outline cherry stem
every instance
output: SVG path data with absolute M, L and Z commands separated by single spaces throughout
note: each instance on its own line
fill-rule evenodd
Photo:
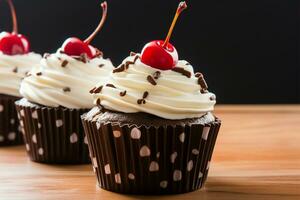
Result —
M 172 34 L 174 28 L 178 18 L 182 11 L 186 9 L 187 7 L 187 5 L 185 1 L 181 1 L 183 2 L 180 2 L 177 9 L 171 25 L 169 29 L 169 31 L 165 40 L 163 44 L 163 48 L 166 48 L 168 44 Z
M 13 33 L 17 33 L 16 34 L 18 33 L 18 29 L 17 20 L 15 8 L 11 0 L 6 0 L 9 5 L 12 17 L 13 23 Z
M 105 0 L 102 4 L 101 2 L 102 12 L 102 17 L 100 22 L 99 23 L 99 24 L 93 33 L 86 39 L 85 39 L 84 43 L 89 44 L 94 38 L 97 34 L 102 28 L 106 19 L 107 15 L 107 3 Z

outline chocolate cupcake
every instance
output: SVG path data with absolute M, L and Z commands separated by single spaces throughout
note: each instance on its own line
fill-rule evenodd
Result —
M 55 54 L 45 54 L 39 66 L 31 71 L 28 77 L 23 80 L 20 91 L 24 98 L 16 103 L 17 110 L 20 117 L 20 122 L 24 130 L 24 137 L 28 154 L 32 161 L 47 163 L 72 164 L 78 164 L 90 162 L 87 144 L 80 117 L 84 113 L 93 107 L 93 98 L 88 92 L 91 87 L 98 83 L 103 83 L 114 68 L 110 60 L 103 58 L 103 53 L 88 44 L 102 26 L 105 18 L 107 5 L 102 3 L 103 11 L 103 17 L 96 31 L 84 42 L 77 38 L 70 38 L 65 41 L 62 47 Z
M 141 194 L 171 194 L 189 192 L 201 188 L 204 184 L 207 177 L 214 147 L 221 122 L 212 113 L 216 102 L 214 94 L 208 92 L 208 88 L 202 73 L 194 73 L 193 67 L 186 61 L 178 59 L 177 50 L 168 42 L 169 36 L 165 41 L 154 41 L 147 44 L 140 54 L 131 53 L 118 68 L 114 69 L 107 82 L 94 88 L 91 92 L 94 97 L 95 107 L 88 113 L 82 116 L 85 133 L 87 134 L 89 148 L 94 170 L 96 174 L 99 186 L 104 189 L 120 193 Z M 178 15 L 186 6 L 185 2 L 181 2 L 176 13 Z
M 19 92 L 20 84 L 21 80 L 25 77 L 26 73 L 31 70 L 32 67 L 39 63 L 41 56 L 38 54 L 31 52 L 30 53 L 29 42 L 22 34 L 18 34 L 18 29 L 16 21 L 16 15 L 14 7 L 11 1 L 7 1 L 10 7 L 13 19 L 13 33 L 3 32 L 0 33 L 0 146 L 17 145 L 23 143 L 21 128 L 20 129 L 14 102 L 22 97 Z

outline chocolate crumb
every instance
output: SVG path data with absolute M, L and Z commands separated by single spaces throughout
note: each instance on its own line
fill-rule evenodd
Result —
M 149 92 L 145 91 L 143 95 L 143 99 L 147 98 L 149 94 Z
M 181 67 L 175 67 L 171 70 L 173 71 L 181 74 L 189 78 L 191 78 L 191 72 L 188 71 Z
M 59 53 L 64 54 L 66 53 L 62 50 L 60 50 Z
M 98 67 L 102 68 L 104 65 L 105 64 L 99 64 Z
M 125 71 L 125 66 L 126 65 L 122 64 L 121 65 L 113 70 L 113 73 L 117 73 Z
M 153 75 L 154 79 L 158 79 L 160 77 L 161 73 L 160 71 L 156 71 Z
M 37 76 L 41 76 L 42 74 L 42 72 L 40 72 L 36 73 Z
M 17 73 L 18 71 L 18 67 L 15 67 L 13 70 L 14 73 Z
M 130 54 L 130 56 L 135 56 L 136 54 L 136 53 L 131 51 Z
M 108 87 L 116 88 L 113 84 L 106 84 L 107 88 Z
M 103 87 L 104 86 L 100 86 L 96 88 L 95 88 L 93 92 L 93 93 L 97 94 L 101 92 Z
M 151 83 L 152 85 L 156 85 L 157 84 L 153 77 L 150 75 L 147 76 L 147 81 Z
M 121 97 L 125 96 L 127 91 L 125 90 L 121 92 L 120 91 L 120 96 L 123 96 Z
M 101 100 L 98 98 L 96 101 L 96 105 L 99 106 L 101 106 Z
M 187 61 L 185 65 L 187 65 L 187 66 L 191 64 L 188 62 Z
M 71 90 L 71 88 L 69 87 L 64 87 L 63 90 L 65 92 L 70 92 Z
M 31 76 L 31 74 L 28 70 L 25 74 L 26 78 L 27 77 Z
M 65 67 L 69 62 L 66 60 L 64 60 L 61 64 L 62 67 Z

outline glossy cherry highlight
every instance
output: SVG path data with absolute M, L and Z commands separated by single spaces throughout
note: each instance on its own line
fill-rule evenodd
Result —
M 159 40 L 152 41 L 146 44 L 143 49 L 141 55 L 141 61 L 146 64 L 154 68 L 165 70 L 171 69 L 177 64 L 178 60 L 178 54 L 176 49 L 169 41 L 178 18 L 182 11 L 187 8 L 187 4 L 184 1 L 179 3 L 178 7 L 171 25 L 168 33 L 166 37 L 165 41 Z
M 18 30 L 16 12 L 14 6 L 11 0 L 7 0 L 8 3 L 11 11 L 13 24 L 13 29 L 12 33 L 6 32 L 1 32 L 0 35 L 0 51 L 5 54 L 10 55 L 24 54 L 29 53 L 30 47 L 30 45 L 26 37 L 20 34 L 18 34 Z
M 99 24 L 95 30 L 87 39 L 83 41 L 78 38 L 74 37 L 69 38 L 63 43 L 62 48 L 63 52 L 70 56 L 79 56 L 83 54 L 86 54 L 90 59 L 96 57 L 97 55 L 97 49 L 90 45 L 89 46 L 90 43 L 94 38 L 97 34 L 102 28 L 106 19 L 107 13 L 107 3 L 106 1 L 102 3 L 101 2 L 102 12 L 102 17 L 99 23 Z

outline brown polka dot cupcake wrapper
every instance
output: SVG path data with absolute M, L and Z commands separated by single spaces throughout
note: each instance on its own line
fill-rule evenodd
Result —
M 213 122 L 209 124 L 197 124 L 182 126 L 150 127 L 130 125 L 121 126 L 117 124 L 99 124 L 94 121 L 90 121 L 83 119 L 84 128 L 88 138 L 90 152 L 94 171 L 96 174 L 99 186 L 104 189 L 111 191 L 122 193 L 137 194 L 170 194 L 190 192 L 198 189 L 202 187 L 206 180 L 214 147 L 221 122 L 217 119 Z
M 21 129 L 19 125 L 19 121 L 17 117 L 17 114 L 14 102 L 20 98 L 12 96 L 1 94 L 0 95 L 0 146 L 6 146 L 23 144 L 23 138 L 21 133 Z
M 22 101 L 17 101 L 16 106 L 21 126 L 28 155 L 32 161 L 43 163 L 58 164 L 79 164 L 90 163 L 89 153 L 88 152 L 87 139 L 84 133 L 80 117 L 84 113 L 88 111 L 84 109 L 50 108 L 31 104 L 29 105 L 23 105 Z

